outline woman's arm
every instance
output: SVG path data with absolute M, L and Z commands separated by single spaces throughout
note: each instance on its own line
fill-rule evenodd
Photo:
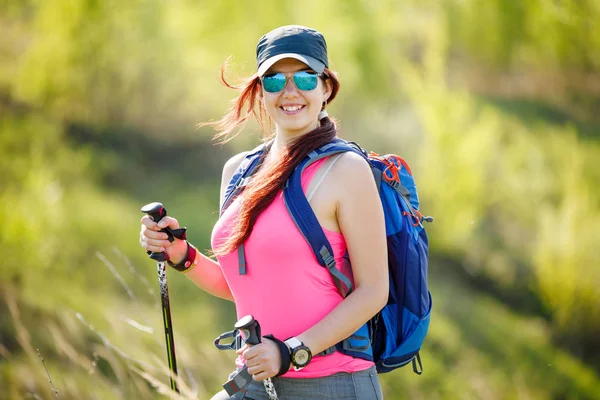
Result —
M 187 246 L 185 241 L 177 239 L 172 243 L 167 240 L 167 235 L 160 230 L 166 227 L 173 229 L 180 227 L 178 221 L 174 218 L 166 216 L 157 224 L 147 215 L 142 218 L 142 229 L 140 235 L 140 243 L 144 249 L 156 252 L 160 252 L 165 251 L 174 263 L 180 263 L 184 258 L 187 253 Z M 234 301 L 233 297 L 218 262 L 215 261 L 198 251 L 195 259 L 196 267 L 186 273 L 187 277 L 203 290 L 213 295 L 227 300 Z M 236 169 L 244 158 L 247 153 L 240 153 L 228 160 L 223 169 L 220 194 L 220 204 L 222 204 L 227 186 Z
M 389 288 L 387 250 L 384 215 L 378 191 L 369 165 L 358 155 L 348 152 L 343 155 L 332 169 L 324 184 L 331 187 L 331 192 L 336 194 L 336 211 L 338 224 L 346 242 L 351 262 L 355 286 L 354 291 L 343 300 L 340 304 L 318 323 L 296 337 L 316 354 L 347 338 L 384 307 L 387 301 Z
M 218 263 L 203 254 L 197 252 L 196 260 L 197 266 L 185 275 L 202 289 L 213 295 L 227 300 L 234 301 L 233 297 L 220 267 Z M 220 199 L 219 204 L 223 205 L 226 189 L 231 178 L 247 153 L 243 152 L 234 156 L 226 162 L 223 169 L 220 191 Z

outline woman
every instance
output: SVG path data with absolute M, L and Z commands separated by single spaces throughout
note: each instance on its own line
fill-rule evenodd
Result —
M 326 355 L 320 353 L 350 336 L 386 304 L 388 289 L 387 254 L 383 210 L 369 165 L 359 156 L 350 152 L 317 161 L 305 169 L 301 180 L 311 206 L 333 249 L 337 267 L 342 268 L 346 251 L 350 259 L 354 292 L 343 298 L 326 268 L 321 267 L 286 210 L 281 193 L 287 177 L 307 154 L 335 138 L 338 133 L 334 121 L 328 117 L 325 108 L 337 95 L 340 85 L 334 73 L 329 70 L 326 43 L 320 32 L 301 26 L 284 26 L 269 32 L 260 39 L 257 48 L 257 72 L 240 88 L 241 92 L 230 112 L 215 124 L 222 137 L 227 137 L 253 114 L 262 125 L 266 116 L 276 129 L 266 147 L 263 162 L 244 190 L 223 213 L 213 229 L 212 246 L 218 262 L 212 260 L 184 241 L 169 242 L 162 228 L 180 226 L 175 218 L 165 217 L 157 225 L 147 215 L 142 219 L 141 244 L 144 249 L 168 254 L 172 262 L 202 289 L 216 296 L 235 302 L 238 316 L 253 315 L 260 324 L 263 334 L 273 335 L 254 346 L 239 349 L 238 365 L 244 362 L 253 378 L 245 395 L 241 392 L 232 397 L 221 391 L 213 399 L 243 398 L 256 400 L 268 398 L 261 381 L 271 377 L 276 390 L 281 399 L 382 399 L 382 394 L 373 362 L 336 352 Z M 228 160 L 223 168 L 221 188 L 221 205 L 230 180 L 247 153 L 241 153 Z M 241 275 L 238 262 L 238 250 L 242 244 L 248 270 Z

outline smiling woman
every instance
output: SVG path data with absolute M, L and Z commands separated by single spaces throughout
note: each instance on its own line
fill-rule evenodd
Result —
M 238 347 L 237 369 L 246 369 L 253 379 L 216 394 L 212 400 L 237 399 L 273 399 L 275 391 L 285 399 L 333 398 L 338 399 L 382 399 L 381 389 L 372 357 L 354 347 L 340 346 L 386 304 L 388 289 L 387 254 L 384 218 L 377 188 L 369 165 L 363 157 L 352 152 L 319 159 L 301 171 L 301 188 L 310 194 L 310 206 L 331 247 L 327 269 L 322 267 L 284 204 L 282 191 L 289 177 L 306 157 L 337 138 L 337 126 L 324 109 L 338 94 L 340 86 L 335 74 L 328 69 L 327 47 L 323 35 L 315 30 L 301 26 L 284 26 L 264 35 L 257 44 L 257 72 L 239 87 L 228 86 L 241 91 L 228 114 L 215 124 L 219 138 L 226 140 L 253 115 L 263 126 L 267 117 L 275 128 L 273 132 L 265 132 L 265 142 L 255 151 L 241 153 L 231 158 L 223 168 L 221 190 L 221 215 L 212 232 L 212 246 L 217 262 L 205 256 L 184 240 L 169 242 L 160 230 L 165 227 L 176 228 L 180 225 L 173 217 L 164 217 L 158 225 L 145 216 L 142 220 L 141 244 L 146 250 L 167 252 L 177 269 L 183 271 L 197 285 L 213 295 L 235 301 L 238 319 L 250 314 L 259 322 L 263 332 L 268 333 L 258 345 Z M 249 171 L 250 157 L 258 152 L 262 154 L 241 186 L 238 178 L 243 171 Z M 354 289 L 350 294 L 340 289 L 338 281 L 348 282 Z
M 266 98 L 276 94 L 280 97 L 295 95 L 302 97 L 306 95 L 316 100 L 316 96 L 324 96 L 320 100 L 319 111 L 325 110 L 327 103 L 333 101 L 341 87 L 334 72 L 328 69 L 327 47 L 323 36 L 318 32 L 307 28 L 295 26 L 288 26 L 279 28 L 263 36 L 257 46 L 257 72 L 240 85 L 230 85 L 225 78 L 225 67 L 221 71 L 221 80 L 228 87 L 240 91 L 240 95 L 234 100 L 232 108 L 222 119 L 214 123 L 203 123 L 199 126 L 213 126 L 218 132 L 215 138 L 228 141 L 237 135 L 236 129 L 241 128 L 250 117 L 254 116 L 261 125 L 265 139 L 272 138 L 278 132 L 267 132 L 265 117 L 276 123 L 276 128 L 281 128 L 274 119 L 276 114 L 267 112 L 265 102 Z M 319 121 L 321 126 L 329 125 L 330 119 L 317 118 L 317 113 L 311 121 L 312 128 L 316 128 Z M 288 93 L 294 89 L 301 93 Z M 313 104 L 313 110 L 317 109 L 317 104 Z M 297 104 L 303 107 L 307 104 Z

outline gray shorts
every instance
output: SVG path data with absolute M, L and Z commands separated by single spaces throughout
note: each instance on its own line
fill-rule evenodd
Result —
M 300 400 L 323 399 L 350 400 L 382 400 L 383 396 L 375 366 L 366 370 L 352 373 L 341 373 L 319 378 L 272 378 L 273 383 L 280 400 Z M 247 387 L 246 394 L 239 392 L 231 398 L 224 390 L 218 393 L 210 400 L 269 400 L 262 381 L 252 381 Z

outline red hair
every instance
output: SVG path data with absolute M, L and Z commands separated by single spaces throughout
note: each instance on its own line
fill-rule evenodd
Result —
M 312 151 L 331 141 L 337 134 L 337 128 L 334 120 L 328 117 L 321 119 L 318 127 L 287 144 L 275 161 L 266 167 L 261 167 L 245 188 L 236 226 L 224 243 L 214 250 L 214 254 L 220 256 L 227 254 L 237 249 L 249 236 L 257 217 L 275 198 L 297 165 Z M 215 138 L 226 142 L 237 136 L 249 118 L 254 116 L 263 130 L 263 135 L 265 139 L 273 135 L 265 131 L 265 123 L 268 117 L 264 108 L 258 98 L 262 85 L 259 77 L 255 73 L 240 85 L 229 85 L 224 76 L 225 66 L 221 67 L 221 80 L 228 87 L 240 91 L 239 96 L 233 100 L 233 105 L 229 111 L 221 120 L 208 124 L 214 126 L 218 132 Z M 321 79 L 330 82 L 332 91 L 328 101 L 332 101 L 338 93 L 340 85 L 335 75 L 326 68 Z M 266 147 L 263 157 L 268 153 L 271 147 Z

